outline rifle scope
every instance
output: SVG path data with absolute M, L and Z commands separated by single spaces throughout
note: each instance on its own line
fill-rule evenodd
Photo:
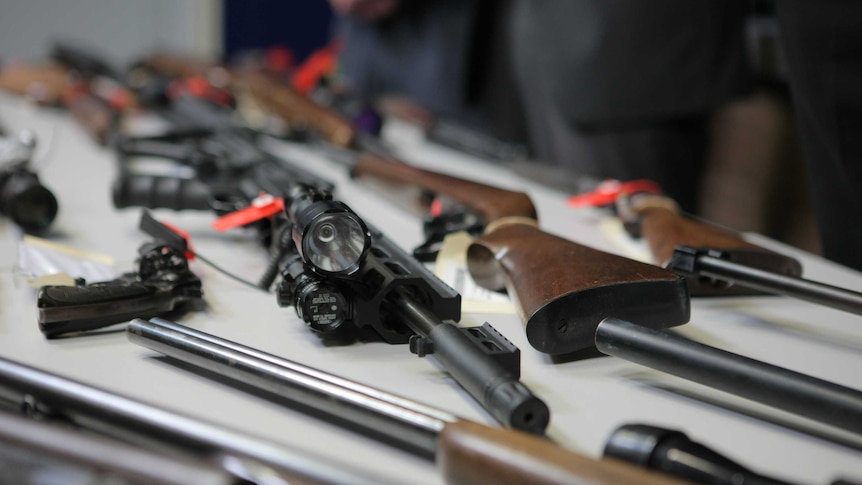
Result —
M 41 184 L 36 174 L 28 168 L 29 162 L 36 144 L 35 138 L 31 132 L 24 131 L 15 136 L 0 137 L 0 187 L 0 213 L 9 217 L 27 233 L 39 233 L 47 229 L 53 221 L 58 211 L 58 203 L 52 192 Z

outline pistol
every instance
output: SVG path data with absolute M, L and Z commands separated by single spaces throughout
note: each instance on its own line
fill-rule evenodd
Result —
M 76 286 L 43 286 L 37 292 L 38 321 L 40 329 L 46 338 L 54 338 L 68 334 L 93 330 L 128 321 L 137 317 L 150 317 L 194 309 L 202 300 L 201 280 L 189 270 L 187 259 L 183 252 L 160 241 L 145 243 L 139 247 L 138 271 L 128 272 L 113 280 L 88 284 L 81 280 Z

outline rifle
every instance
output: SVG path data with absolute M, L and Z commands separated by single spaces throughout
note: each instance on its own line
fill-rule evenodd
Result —
M 619 204 L 621 216 L 631 234 L 646 239 L 655 262 L 686 277 L 692 296 L 718 295 L 723 296 L 774 294 L 789 296 L 857 314 L 862 314 L 862 293 L 802 278 L 802 265 L 797 259 L 759 247 L 744 240 L 737 233 L 684 216 L 671 199 L 658 195 L 636 196 Z
M 134 319 L 127 328 L 127 336 L 133 342 L 204 371 L 206 375 L 215 374 L 259 391 L 267 397 L 289 401 L 309 409 L 314 409 L 326 420 L 340 423 L 427 459 L 434 460 L 447 483 L 460 484 L 496 484 L 519 483 L 551 484 L 574 483 L 675 483 L 674 479 L 643 471 L 616 460 L 597 460 L 568 451 L 544 439 L 517 431 L 490 428 L 438 409 L 226 340 L 162 319 Z
M 272 474 L 287 480 L 308 483 L 369 484 L 382 482 L 379 477 L 371 477 L 351 469 L 343 464 L 333 465 L 332 460 L 293 450 L 249 435 L 174 412 L 0 357 L 0 402 L 20 409 L 33 418 L 61 423 L 123 441 L 164 456 L 161 461 L 167 461 L 167 457 L 194 463 L 200 468 L 209 461 L 210 472 L 201 476 L 201 480 L 213 476 L 212 468 L 216 467 L 220 477 L 230 476 L 230 483 L 284 483 L 271 478 Z M 76 451 L 68 450 L 66 456 L 74 455 Z M 150 474 L 158 474 L 159 470 L 149 470 Z M 127 464 L 133 470 L 135 464 Z M 194 480 L 185 483 L 198 483 Z

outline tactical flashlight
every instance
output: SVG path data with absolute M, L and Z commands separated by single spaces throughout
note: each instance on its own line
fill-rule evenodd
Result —
M 286 211 L 289 218 L 293 224 L 292 238 L 303 260 L 314 272 L 322 275 L 343 276 L 350 276 L 358 271 L 367 254 L 371 244 L 371 235 L 365 223 L 344 203 L 328 199 L 318 191 L 305 185 L 291 192 Z

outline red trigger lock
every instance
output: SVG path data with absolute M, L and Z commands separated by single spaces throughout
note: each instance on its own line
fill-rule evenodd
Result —
M 215 220 L 212 225 L 214 229 L 220 232 L 230 229 L 247 225 L 262 219 L 268 218 L 283 211 L 284 209 L 284 202 L 282 198 L 276 197 L 262 192 L 249 206 L 221 217 Z

